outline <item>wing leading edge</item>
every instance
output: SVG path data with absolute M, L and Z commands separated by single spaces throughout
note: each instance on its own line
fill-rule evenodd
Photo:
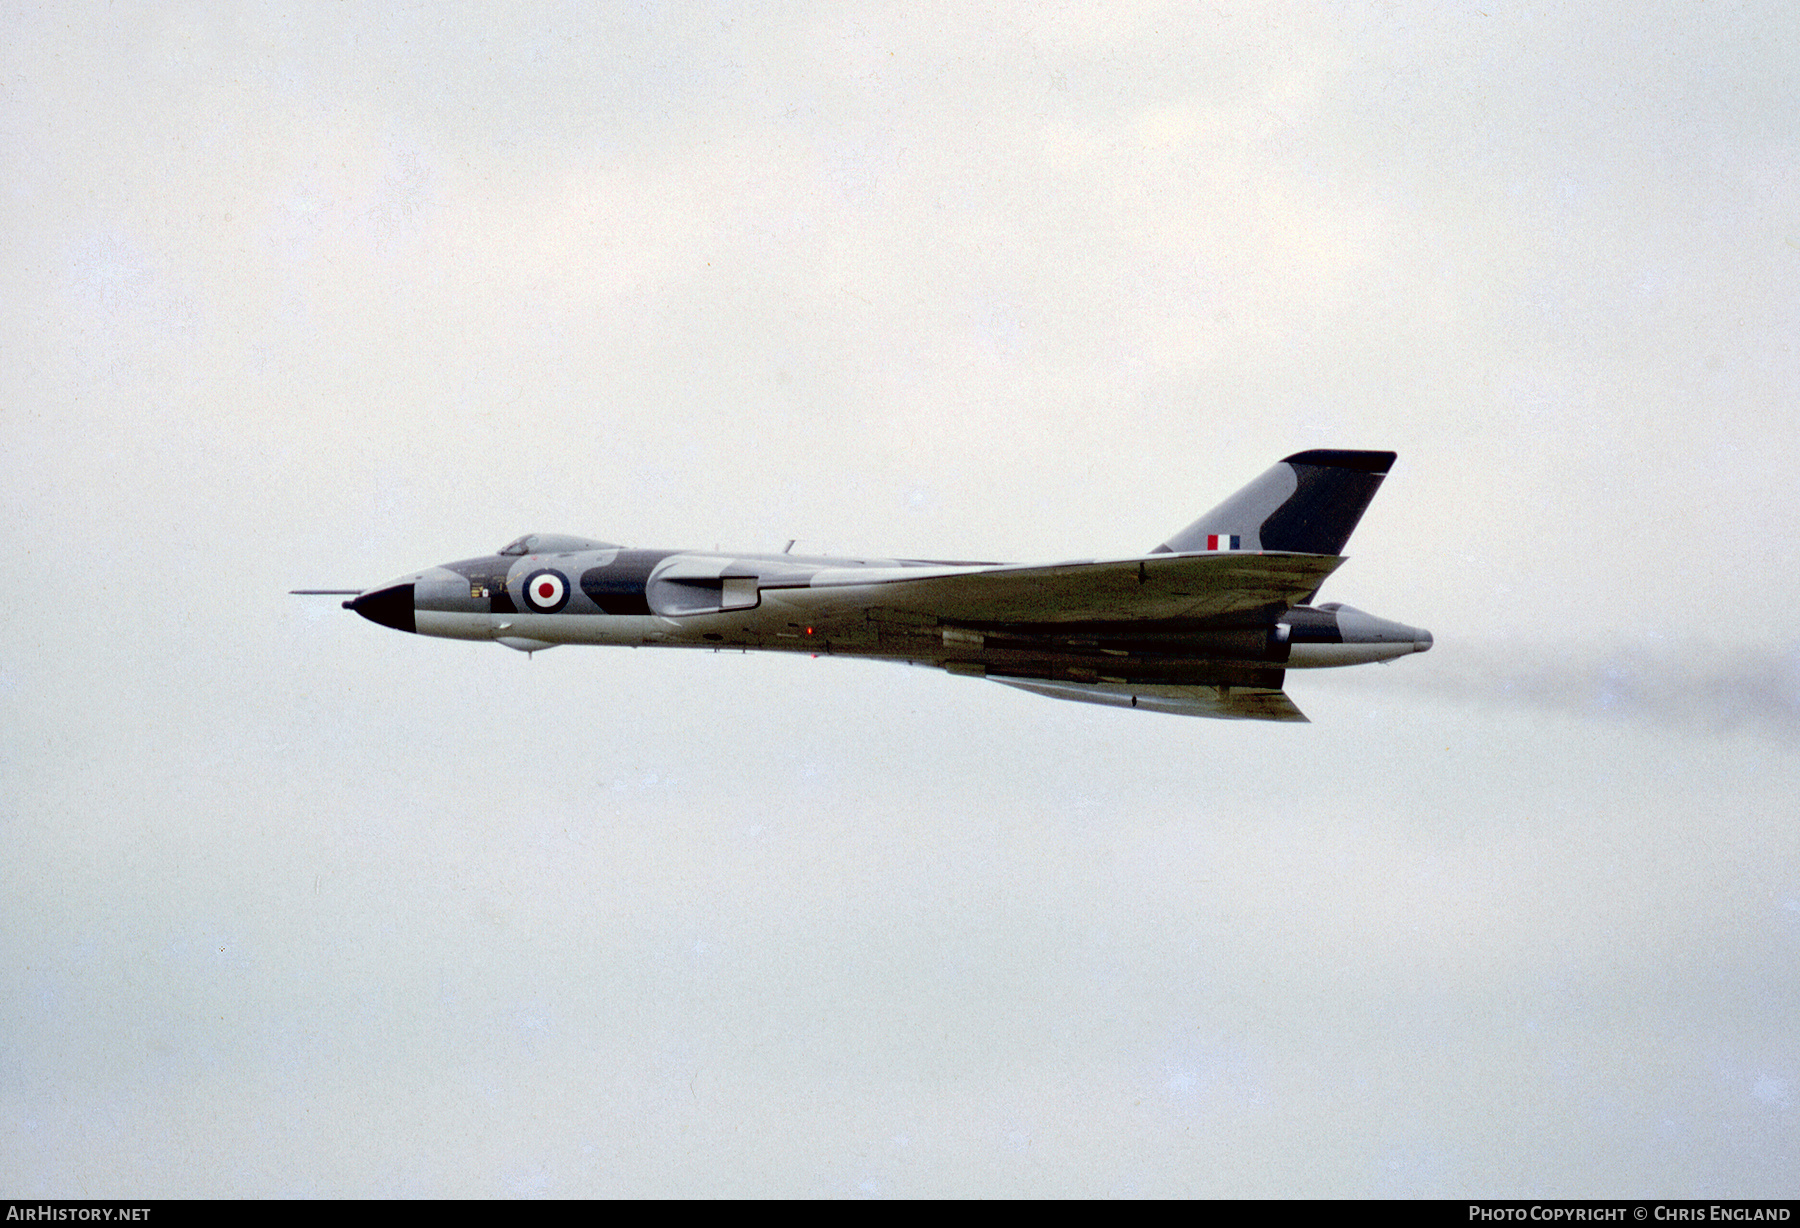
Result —
M 1263 632 L 1344 562 L 1340 557 L 1302 554 L 1216 552 L 1022 567 L 998 566 L 927 574 L 838 570 L 816 573 L 766 596 L 822 615 L 821 621 L 917 617 L 932 623 L 931 636 L 942 634 L 942 649 L 930 649 L 929 659 L 952 672 L 970 673 L 1045 697 L 1215 719 L 1305 722 L 1306 718 L 1281 689 L 1283 668 L 1260 657 Z M 1208 627 L 1249 627 L 1248 631 L 1205 633 Z M 1161 633 L 1174 638 L 1157 645 L 1146 638 Z M 1257 642 L 1226 645 L 1234 634 Z
M 1218 685 L 1190 685 L 1056 682 L 993 677 L 994 681 L 1045 697 L 1198 717 L 1307 723 L 1308 719 L 1280 689 Z
M 921 576 L 918 570 L 837 569 L 817 572 L 791 586 L 763 583 L 765 593 L 817 609 L 878 607 L 929 614 L 947 623 L 1064 623 L 1205 620 L 1290 606 L 1318 587 L 1345 560 L 1336 556 L 1289 554 L 1213 553 L 1192 555 L 1164 554 L 1135 559 L 1014 567 L 988 567 Z

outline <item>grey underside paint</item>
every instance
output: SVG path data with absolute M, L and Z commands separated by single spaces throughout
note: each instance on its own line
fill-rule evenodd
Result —
M 1094 684 L 1079 684 L 996 678 L 1001 683 L 1045 697 L 1205 718 L 1297 722 L 1307 722 L 1307 718 L 1280 689 L 1204 685 L 1198 686 Z

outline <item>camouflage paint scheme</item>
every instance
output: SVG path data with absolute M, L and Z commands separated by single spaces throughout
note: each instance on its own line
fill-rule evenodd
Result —
M 1035 565 L 632 549 L 584 538 L 528 534 L 495 553 L 423 570 L 358 594 L 343 605 L 384 626 L 432 636 L 497 642 L 528 653 L 562 644 L 660 646 L 852 655 L 911 663 L 987 678 L 1051 697 L 1207 717 L 1305 721 L 1282 690 L 1285 670 L 1382 662 L 1431 648 L 1430 633 L 1337 604 L 1307 604 L 1343 559 L 1340 552 L 1394 460 L 1394 453 L 1314 450 L 1287 457 L 1205 516 L 1144 556 Z

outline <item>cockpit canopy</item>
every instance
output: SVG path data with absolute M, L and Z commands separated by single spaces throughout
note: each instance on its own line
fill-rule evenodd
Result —
M 519 538 L 500 549 L 497 553 L 501 556 L 520 556 L 539 553 L 562 553 L 599 550 L 618 549 L 617 544 L 564 534 L 529 534 Z

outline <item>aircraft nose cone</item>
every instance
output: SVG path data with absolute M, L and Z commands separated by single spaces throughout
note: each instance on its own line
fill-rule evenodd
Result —
M 1415 653 L 1427 652 L 1432 648 L 1434 641 L 1432 634 L 1428 630 L 1417 629 L 1413 647 Z
M 416 633 L 415 608 L 415 585 L 409 582 L 366 592 L 349 601 L 344 602 L 343 606 L 378 624 L 411 633 Z

